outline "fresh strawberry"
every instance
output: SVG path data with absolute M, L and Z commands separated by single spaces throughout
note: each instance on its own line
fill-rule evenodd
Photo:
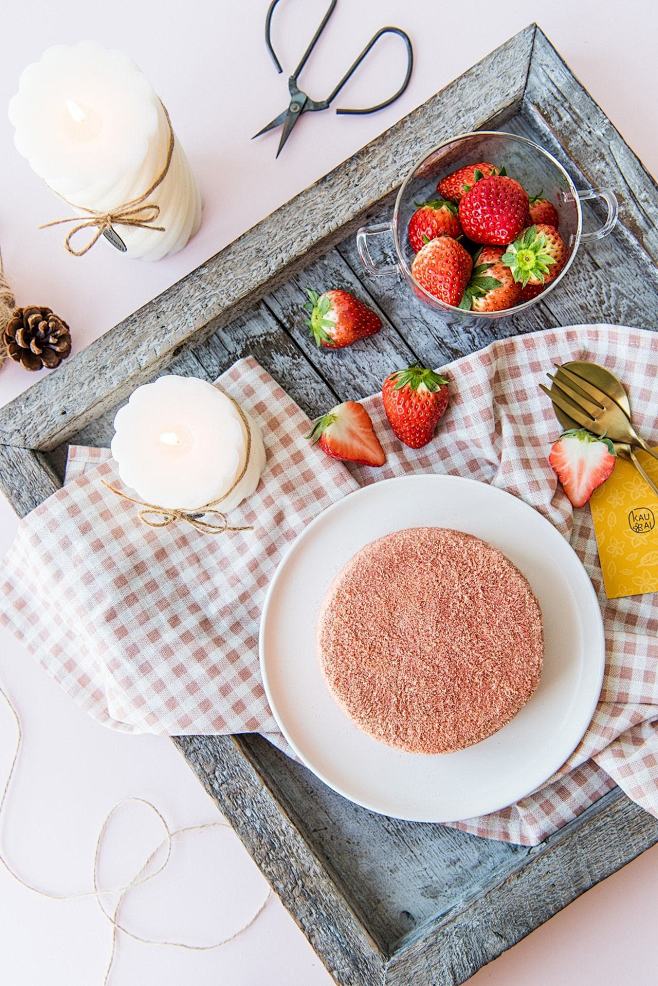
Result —
M 437 189 L 438 193 L 445 199 L 458 203 L 467 190 L 480 178 L 492 175 L 505 174 L 505 168 L 499 170 L 494 164 L 486 162 L 479 162 L 461 168 L 453 172 L 438 182 Z
M 543 198 L 541 192 L 538 195 L 529 197 L 529 210 L 530 220 L 532 224 L 545 224 L 553 226 L 557 229 L 559 225 L 559 218 L 557 210 L 550 200 Z
M 320 295 L 314 291 L 307 291 L 309 302 L 305 305 L 310 314 L 308 324 L 317 346 L 334 349 L 346 347 L 358 340 L 375 334 L 383 325 L 378 315 L 348 291 L 333 288 Z
M 521 236 L 508 246 L 502 258 L 502 263 L 507 265 L 511 270 L 514 278 L 524 288 L 528 285 L 547 285 L 555 279 L 564 267 L 567 257 L 566 245 L 555 227 L 546 224 L 532 225 L 523 232 Z
M 527 193 L 516 180 L 505 176 L 495 175 L 480 179 L 464 194 L 459 204 L 459 216 L 463 231 L 467 237 L 477 243 L 496 245 L 506 245 L 517 237 L 527 223 L 529 202 Z
M 441 236 L 426 243 L 416 255 L 411 266 L 411 272 L 416 282 L 432 296 L 449 305 L 458 306 L 470 277 L 472 269 L 472 258 L 466 249 L 456 240 L 447 236 Z
M 348 401 L 337 406 L 314 422 L 312 430 L 307 437 L 313 444 L 317 443 L 328 455 L 338 459 L 373 466 L 382 466 L 386 460 L 386 455 L 375 433 L 370 416 L 360 402 Z
M 452 202 L 441 199 L 434 199 L 419 206 L 411 217 L 408 228 L 408 236 L 411 249 L 416 253 L 422 248 L 424 244 L 441 235 L 448 235 L 457 238 L 461 233 L 461 227 L 457 213 L 457 206 Z
M 599 438 L 584 429 L 574 429 L 565 432 L 553 445 L 549 457 L 549 461 L 573 507 L 582 507 L 590 498 L 592 494 L 612 473 L 616 460 L 613 443 L 608 438 Z
M 406 445 L 412 448 L 424 447 L 432 438 L 438 422 L 444 414 L 449 402 L 448 380 L 431 370 L 417 366 L 412 366 L 407 369 L 395 372 L 389 375 L 384 382 L 382 390 L 384 409 L 393 430 L 397 437 Z
M 485 247 L 475 256 L 472 277 L 465 291 L 459 308 L 481 312 L 492 312 L 514 307 L 519 301 L 522 289 L 515 281 L 509 268 L 500 262 L 505 249 L 499 247 Z

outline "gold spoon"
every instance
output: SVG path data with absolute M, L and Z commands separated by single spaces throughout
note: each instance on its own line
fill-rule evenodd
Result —
M 593 362 L 581 361 L 571 361 L 562 365 L 567 369 L 606 393 L 621 409 L 630 420 L 631 413 L 630 402 L 626 389 L 619 379 L 610 371 L 606 368 Z M 631 462 L 653 491 L 658 495 L 658 487 L 649 476 L 637 458 L 631 445 L 623 442 L 613 442 L 616 454 L 621 458 Z M 553 404 L 554 411 L 560 423 L 567 429 L 581 427 L 563 409 Z M 551 384 L 550 395 L 553 395 L 553 384 Z

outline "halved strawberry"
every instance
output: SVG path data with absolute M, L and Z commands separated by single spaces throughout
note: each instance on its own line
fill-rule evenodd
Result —
M 470 277 L 472 269 L 472 258 L 463 245 L 451 237 L 441 236 L 424 245 L 412 262 L 411 272 L 417 283 L 431 295 L 449 305 L 458 306 Z
M 556 228 L 547 224 L 532 225 L 524 231 L 521 236 L 508 246 L 501 261 L 511 268 L 514 279 L 524 287 L 528 285 L 546 285 L 553 281 L 563 269 L 567 259 L 567 251 L 565 243 Z
M 609 439 L 596 437 L 585 429 L 567 430 L 553 445 L 549 457 L 550 464 L 557 475 L 567 496 L 574 507 L 582 507 L 590 498 L 592 494 L 611 474 L 616 463 L 614 445 Z
M 432 438 L 438 422 L 445 412 L 449 402 L 448 380 L 430 369 L 417 366 L 412 366 L 407 369 L 395 372 L 389 375 L 384 382 L 382 390 L 384 409 L 395 435 L 410 448 L 420 448 L 427 444 Z
M 530 219 L 532 224 L 547 224 L 553 226 L 557 229 L 559 225 L 559 216 L 557 210 L 551 201 L 542 196 L 541 192 L 537 195 L 531 196 L 529 200 L 529 211 Z
M 349 292 L 341 289 L 331 289 L 320 295 L 312 290 L 307 291 L 309 299 L 306 308 L 310 314 L 308 325 L 318 347 L 337 349 L 347 346 L 358 340 L 375 334 L 383 326 L 379 316 L 362 302 Z
M 498 174 L 502 175 L 506 174 L 505 168 L 499 169 L 494 165 L 488 162 L 479 162 L 474 164 L 465 166 L 451 173 L 439 181 L 437 188 L 438 193 L 445 199 L 458 203 L 463 195 L 480 178 Z
M 457 206 L 452 202 L 442 199 L 433 199 L 417 207 L 409 222 L 408 231 L 409 242 L 412 250 L 416 253 L 429 241 L 441 235 L 448 235 L 457 238 L 461 233 L 461 227 L 457 213 Z
M 338 459 L 373 466 L 382 466 L 386 460 L 386 455 L 375 433 L 370 416 L 360 402 L 348 401 L 337 406 L 314 422 L 312 429 L 307 437 L 313 444 L 317 443 L 328 455 Z
M 515 282 L 511 272 L 501 261 L 504 250 L 500 247 L 485 247 L 475 255 L 473 273 L 459 306 L 461 309 L 483 312 L 499 311 L 513 307 L 518 303 L 521 293 L 521 286 Z
M 476 243 L 494 245 L 506 245 L 517 237 L 526 225 L 528 218 L 528 195 L 517 180 L 504 176 L 493 175 L 476 181 L 472 188 L 464 194 L 459 203 L 459 216 L 464 234 Z

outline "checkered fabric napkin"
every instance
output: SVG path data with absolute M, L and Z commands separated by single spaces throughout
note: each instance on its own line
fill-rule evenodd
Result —
M 496 343 L 445 368 L 452 381 L 453 401 L 434 442 L 418 452 L 400 445 L 386 423 L 378 394 L 365 401 L 389 457 L 383 469 L 345 468 L 303 441 L 309 423 L 293 402 L 252 359 L 240 361 L 218 380 L 227 393 L 239 400 L 263 428 L 268 454 L 267 470 L 254 497 L 230 516 L 232 521 L 255 524 L 254 532 L 211 538 L 178 526 L 155 532 L 141 526 L 132 507 L 105 493 L 98 478 L 117 478 L 106 450 L 72 449 L 66 486 L 25 519 L 8 557 L 0 607 L 0 621 L 10 626 L 80 705 L 105 723 L 124 730 L 178 733 L 260 731 L 276 742 L 279 738 L 258 677 L 257 632 L 264 591 L 286 546 L 316 513 L 359 485 L 411 472 L 440 472 L 467 476 L 504 488 L 539 509 L 572 543 L 595 585 L 604 614 L 607 643 L 607 667 L 601 701 L 581 746 L 545 787 L 507 810 L 456 825 L 477 835 L 534 845 L 572 819 L 617 784 L 647 810 L 658 816 L 658 596 L 652 595 L 609 601 L 605 599 L 589 510 L 572 511 L 547 462 L 548 447 L 559 431 L 550 406 L 536 386 L 553 362 L 587 358 L 610 366 L 630 387 L 636 422 L 647 436 L 656 423 L 649 416 L 658 399 L 658 383 L 649 371 L 658 354 L 658 334 L 609 326 L 581 326 L 517 337 Z
M 101 479 L 123 486 L 107 449 L 71 448 L 65 486 L 23 520 L 6 560 L 0 595 L 0 623 L 7 625 L 78 704 L 102 723 L 123 731 L 172 734 L 220 734 L 256 731 L 280 737 L 266 700 L 259 673 L 258 630 L 264 595 L 284 551 L 314 516 L 357 486 L 344 467 L 307 443 L 309 421 L 299 408 L 252 358 L 239 361 L 216 381 L 227 394 L 239 402 L 262 429 L 268 460 L 256 493 L 230 514 L 231 525 L 252 525 L 253 530 L 213 536 L 200 533 L 184 522 L 154 531 L 139 520 L 138 509 L 105 489 Z

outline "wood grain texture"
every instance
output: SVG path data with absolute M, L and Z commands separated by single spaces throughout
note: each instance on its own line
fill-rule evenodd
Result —
M 251 736 L 244 740 L 298 828 L 331 870 L 345 894 L 365 916 L 368 930 L 385 954 L 392 954 L 400 944 L 442 916 L 462 907 L 470 899 L 522 866 L 532 849 L 475 837 L 445 826 L 408 822 L 379 815 L 356 806 L 331 790 L 304 767 L 294 762 L 264 740 Z
M 216 801 L 271 884 L 284 902 L 336 981 L 347 986 L 383 986 L 385 957 L 366 929 L 365 915 L 358 915 L 334 881 L 329 868 L 303 836 L 287 812 L 282 802 L 274 795 L 251 750 L 249 740 L 244 737 L 176 737 L 175 742 L 193 767 L 212 798 Z
M 238 358 L 252 353 L 311 417 L 340 400 L 373 392 L 392 369 L 416 359 L 434 367 L 481 348 L 495 339 L 560 324 L 597 321 L 643 324 L 656 305 L 654 212 L 655 188 L 640 164 L 538 30 L 529 27 L 358 154 L 30 390 L 0 414 L 0 482 L 21 515 L 50 495 L 61 481 L 68 440 L 107 446 L 115 411 L 137 385 L 167 371 L 213 379 Z M 257 736 L 239 737 L 187 737 L 176 741 L 338 983 L 347 986 L 455 986 L 577 896 L 658 840 L 658 823 L 616 791 L 542 845 L 531 849 L 476 838 L 443 826 L 414 824 L 376 815 L 347 802 Z M 611 156 L 616 168 L 613 183 L 623 199 L 623 224 L 604 242 L 584 245 L 571 272 L 550 296 L 521 317 L 476 325 L 444 317 L 421 305 L 398 279 L 368 278 L 361 269 L 351 232 L 363 221 L 390 215 L 395 190 L 413 162 L 445 136 L 480 126 L 497 127 L 529 136 L 558 156 L 579 185 L 602 183 Z M 379 312 L 385 324 L 380 334 L 342 353 L 315 349 L 304 323 L 305 288 L 350 287 Z
M 386 986 L 459 986 L 485 964 L 519 941 L 564 906 L 658 841 L 658 820 L 649 815 L 615 789 L 585 812 L 579 819 L 547 840 L 543 847 L 530 853 L 525 864 L 464 908 L 445 917 L 426 934 L 422 934 L 391 958 L 386 971 Z
M 527 115 L 540 119 L 548 130 L 557 136 L 562 149 L 571 160 L 579 163 L 583 174 L 594 187 L 612 187 L 619 196 L 621 224 L 618 234 L 639 254 L 643 251 L 655 260 L 658 255 L 658 192 L 655 181 L 598 105 L 581 85 L 544 34 L 537 30 L 524 99 Z
M 0 445 L 0 487 L 19 517 L 23 517 L 59 488 L 61 484 L 52 465 L 44 454 L 29 449 Z

